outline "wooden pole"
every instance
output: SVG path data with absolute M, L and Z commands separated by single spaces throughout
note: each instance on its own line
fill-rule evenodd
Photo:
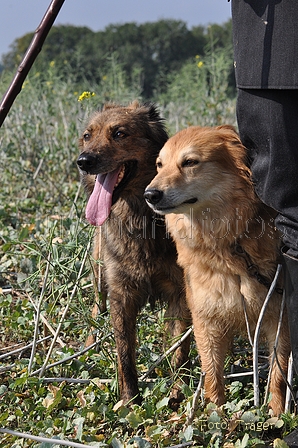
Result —
M 0 104 L 0 128 L 3 123 L 16 97 L 21 91 L 23 83 L 35 60 L 42 48 L 44 42 L 60 10 L 65 0 L 52 0 L 46 12 L 34 34 L 33 38 L 26 52 L 8 89 L 4 95 Z

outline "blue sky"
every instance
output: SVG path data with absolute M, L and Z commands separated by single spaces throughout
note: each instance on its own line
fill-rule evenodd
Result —
M 69 24 L 79 26 L 86 26 L 95 31 L 103 30 L 107 25 L 133 22 L 142 23 L 148 21 L 156 21 L 160 19 L 176 19 L 185 21 L 189 28 L 198 25 L 207 25 L 212 22 L 222 24 L 230 18 L 230 3 L 226 0 L 110 0 L 66 0 L 54 24 Z M 36 29 L 49 5 L 51 0 L 0 0 L 0 56 L 9 50 L 9 46 L 16 38 Z

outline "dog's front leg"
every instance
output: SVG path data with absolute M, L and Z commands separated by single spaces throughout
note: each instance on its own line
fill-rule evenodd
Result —
M 140 399 L 138 385 L 138 380 L 136 368 L 136 320 L 138 309 L 127 297 L 117 296 L 112 290 L 110 293 L 110 309 L 116 344 L 118 364 L 118 378 L 120 390 L 120 397 L 125 404 L 133 400 L 135 402 L 139 403 Z
M 194 328 L 194 333 L 198 350 L 201 360 L 201 369 L 205 374 L 205 379 L 204 383 L 206 400 L 221 405 L 225 402 L 224 384 L 224 360 L 229 346 L 230 338 L 225 335 L 215 326 L 215 322 L 200 319 L 200 316 L 193 314 Z
M 187 302 L 192 316 L 195 339 L 201 362 L 201 370 L 205 375 L 204 381 L 205 395 L 206 400 L 221 406 L 225 400 L 224 385 L 224 365 L 225 357 L 231 341 L 232 336 L 222 320 L 222 316 L 216 310 L 217 300 L 212 295 L 209 290 L 204 288 L 198 289 L 195 283 L 191 285 L 190 277 L 186 274 L 186 292 Z M 208 304 L 210 309 L 208 311 Z

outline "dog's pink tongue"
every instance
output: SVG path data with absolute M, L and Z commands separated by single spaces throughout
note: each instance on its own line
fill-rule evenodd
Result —
M 112 196 L 115 184 L 116 184 L 121 167 L 109 173 L 105 174 L 98 174 L 96 178 L 95 185 L 92 193 L 88 201 L 86 209 L 86 218 L 89 222 L 91 224 L 95 226 L 99 226 L 103 224 L 109 215 L 112 203 Z

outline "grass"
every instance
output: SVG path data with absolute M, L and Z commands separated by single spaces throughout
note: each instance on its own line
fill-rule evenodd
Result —
M 219 409 L 200 401 L 192 422 L 187 423 L 192 407 L 193 395 L 201 375 L 195 344 L 191 349 L 191 368 L 188 373 L 190 382 L 183 387 L 185 398 L 177 412 L 173 413 L 167 405 L 171 386 L 170 357 L 162 361 L 150 376 L 150 381 L 142 381 L 143 403 L 139 406 L 124 407 L 118 402 L 118 391 L 115 346 L 108 313 L 100 315 L 95 323 L 89 314 L 94 300 L 91 260 L 88 248 L 94 231 L 84 221 L 85 197 L 80 187 L 76 165 L 78 136 L 89 113 L 109 100 L 125 103 L 139 97 L 138 72 L 134 84 L 129 86 L 117 61 L 112 56 L 109 70 L 100 85 L 75 85 L 70 76 L 67 80 L 61 79 L 52 63 L 44 73 L 31 73 L 0 131 L 1 175 L 0 204 L 0 320 L 1 324 L 0 355 L 0 427 L 43 438 L 58 438 L 95 447 L 140 447 L 193 446 L 238 448 L 266 446 L 275 440 L 275 447 L 283 431 L 288 432 L 297 425 L 297 418 L 291 412 L 275 419 L 268 416 L 265 405 L 258 409 L 253 407 L 252 385 L 248 376 L 227 381 L 227 403 Z M 221 54 L 213 54 L 204 61 L 197 59 L 188 62 L 181 71 L 168 79 L 168 90 L 155 99 L 167 121 L 170 133 L 190 124 L 213 125 L 226 123 L 235 124 L 234 100 L 226 95 L 229 67 Z M 162 355 L 161 342 L 164 334 L 163 309 L 153 312 L 148 307 L 139 315 L 137 365 L 140 376 Z M 1 447 L 60 447 L 59 441 L 48 443 L 23 438 L 10 433 L 0 433 Z M 226 368 L 251 367 L 251 353 L 245 341 L 238 339 L 234 351 L 227 360 Z M 84 351 L 84 342 L 91 326 L 95 326 L 98 332 L 98 347 Z M 6 90 L 11 74 L 3 74 L 0 84 L 1 95 Z M 182 372 L 174 372 L 174 380 L 178 380 Z

